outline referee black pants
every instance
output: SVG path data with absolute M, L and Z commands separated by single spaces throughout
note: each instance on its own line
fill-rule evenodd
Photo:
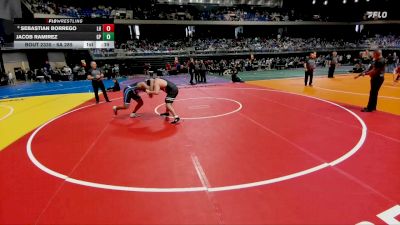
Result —
M 103 93 L 104 97 L 106 101 L 110 101 L 109 100 L 103 81 L 99 80 L 101 81 L 92 81 L 92 85 L 96 101 L 97 102 L 99 102 L 99 98 L 98 93 L 99 87 Z
M 313 71 L 305 71 L 305 77 L 304 81 L 305 85 L 306 86 L 309 81 L 309 85 L 312 85 L 313 79 Z
M 201 82 L 206 83 L 207 82 L 206 79 L 206 71 L 205 70 L 201 70 L 200 72 L 201 78 Z
M 336 66 L 335 64 L 331 64 L 329 68 L 328 74 L 328 78 L 333 78 L 334 76 L 334 74 Z
M 367 108 L 370 110 L 376 110 L 377 103 L 379 90 L 382 85 L 384 81 L 384 77 L 379 76 L 371 78 L 370 83 L 371 87 L 370 92 L 368 104 Z
M 193 69 L 189 69 L 190 79 L 190 84 L 193 84 L 194 74 Z
M 195 70 L 195 77 L 196 83 L 197 83 L 201 82 L 200 71 L 199 70 Z

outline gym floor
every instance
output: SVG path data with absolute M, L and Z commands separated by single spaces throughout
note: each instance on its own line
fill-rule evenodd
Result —
M 364 114 L 359 110 L 368 103 L 369 77 L 354 80 L 352 74 L 339 74 L 333 79 L 327 79 L 326 75 L 314 77 L 314 87 L 304 87 L 302 77 L 292 76 L 282 79 L 265 79 L 265 71 L 255 74 L 242 74 L 247 83 L 233 84 L 223 77 L 210 76 L 208 85 L 187 86 L 187 76 L 176 76 L 169 79 L 180 86 L 180 92 L 174 106 L 183 120 L 179 125 L 172 125 L 156 114 L 163 112 L 164 93 L 151 99 L 142 94 L 145 104 L 140 111 L 141 118 L 129 119 L 129 111 L 120 112 L 116 117 L 112 113 L 111 107 L 121 103 L 122 93 L 109 93 L 114 102 L 95 105 L 89 82 L 84 81 L 43 84 L 28 84 L 0 89 L 0 194 L 0 224 L 358 224 L 390 224 L 400 221 L 400 153 L 400 86 L 393 85 L 391 74 L 387 74 L 379 95 L 378 111 Z M 262 80 L 254 80 L 258 75 Z

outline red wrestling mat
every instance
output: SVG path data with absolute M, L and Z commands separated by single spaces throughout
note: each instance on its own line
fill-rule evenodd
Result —
M 111 108 L 119 99 L 109 104 L 93 105 L 89 103 L 47 123 L 0 153 L 0 180 L 7 181 L 0 183 L 0 224 L 292 224 L 355 224 L 366 220 L 379 225 L 399 220 L 400 183 L 399 178 L 400 160 L 399 117 L 384 113 L 360 114 L 358 108 L 345 107 L 321 100 L 247 85 L 227 85 L 217 87 L 181 89 L 174 106 L 183 120 L 181 124 L 175 126 L 157 115 L 155 111 L 164 112 L 163 95 L 150 99 L 143 95 L 145 105 L 140 111 L 142 117 L 134 119 L 128 117 L 130 111 L 122 111 L 114 118 Z

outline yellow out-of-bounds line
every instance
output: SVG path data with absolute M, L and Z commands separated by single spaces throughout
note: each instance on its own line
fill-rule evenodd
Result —
M 83 93 L 79 94 L 69 94 L 45 96 L 28 97 L 20 99 L 14 99 L 2 100 L 0 103 L 8 106 L 14 109 L 13 113 L 0 122 L 0 151 L 37 127 L 53 118 L 62 114 L 80 105 L 93 97 L 93 95 L 88 93 Z
M 313 83 L 314 87 L 304 87 L 304 78 L 290 79 L 264 80 L 256 81 L 250 81 L 245 83 L 253 84 L 259 86 L 296 93 L 304 94 L 340 103 L 353 105 L 361 107 L 365 107 L 368 102 L 370 87 L 370 78 L 367 76 L 354 79 L 354 75 L 350 74 L 351 75 L 337 75 L 333 80 L 326 77 L 314 77 Z M 378 110 L 398 115 L 400 115 L 400 86 L 392 86 L 393 78 L 392 74 L 385 74 L 385 81 L 379 92 L 378 106 Z

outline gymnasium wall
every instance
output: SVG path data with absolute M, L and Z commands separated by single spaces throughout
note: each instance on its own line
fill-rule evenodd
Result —
M 67 65 L 65 57 L 65 54 L 62 52 L 50 52 L 46 55 L 48 55 L 48 60 L 52 68 L 60 68 L 66 65 Z
M 23 69 L 23 70 L 27 70 L 31 67 L 29 67 L 29 63 L 27 57 L 28 56 L 24 53 L 18 52 L 14 52 L 12 53 L 3 53 L 2 56 L 5 72 L 10 72 L 14 73 L 14 68 L 18 68 L 19 67 Z

